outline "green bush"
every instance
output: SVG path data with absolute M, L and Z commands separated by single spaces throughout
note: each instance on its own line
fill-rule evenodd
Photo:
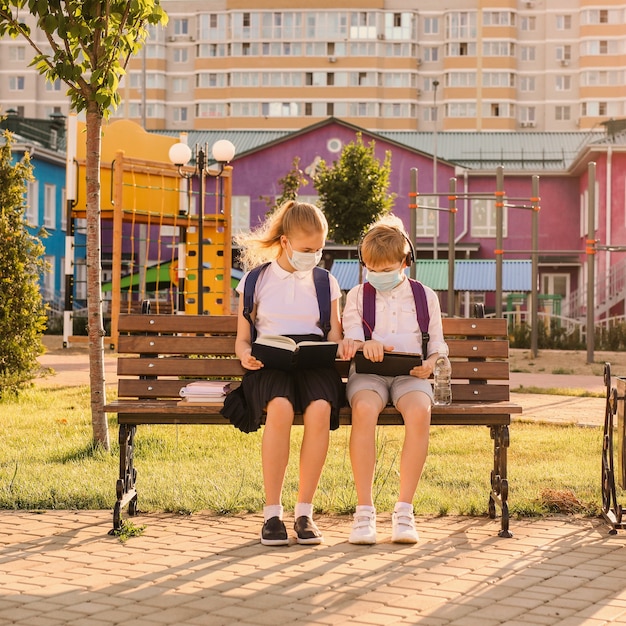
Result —
M 553 319 L 550 324 L 549 333 L 544 324 L 540 323 L 538 327 L 538 349 L 585 350 L 586 344 L 578 328 L 569 334 L 557 319 Z M 607 351 L 626 351 L 626 322 L 616 322 L 607 328 L 603 327 L 596 327 L 594 334 L 594 345 L 596 350 Z M 529 324 L 521 323 L 512 327 L 509 333 L 510 347 L 527 349 L 531 348 L 531 328 Z
M 41 338 L 46 325 L 46 306 L 40 293 L 39 280 L 46 266 L 43 257 L 44 249 L 40 239 L 29 232 L 25 218 L 24 198 L 26 193 L 26 180 L 32 180 L 32 168 L 27 154 L 19 161 L 12 163 L 12 138 L 10 132 L 4 131 L 4 143 L 0 147 L 0 301 L 2 305 L 0 309 L 0 399 L 9 393 L 15 394 L 35 377 L 39 369 L 37 358 L 44 350 Z

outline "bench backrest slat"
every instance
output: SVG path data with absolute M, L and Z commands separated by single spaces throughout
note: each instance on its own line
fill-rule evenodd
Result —
M 222 378 L 238 378 L 245 372 L 234 355 L 234 348 L 237 323 L 237 316 L 202 316 L 122 314 L 119 319 L 119 332 L 117 370 L 119 378 L 118 398 L 178 398 L 180 389 L 193 380 L 213 377 Z M 455 402 L 496 402 L 509 400 L 509 352 L 506 319 L 443 318 L 443 327 L 452 362 L 453 396 Z M 337 369 L 343 377 L 347 376 L 349 363 L 337 361 Z

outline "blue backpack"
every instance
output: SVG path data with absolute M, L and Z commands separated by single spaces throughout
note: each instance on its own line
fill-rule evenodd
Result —
M 314 283 L 316 291 L 320 315 L 318 325 L 322 331 L 325 341 L 330 330 L 331 297 L 329 272 L 321 267 L 315 267 L 313 270 Z M 257 333 L 251 316 L 254 305 L 254 295 L 255 287 L 260 276 L 270 264 L 270 261 L 255 268 L 249 272 L 244 286 L 243 299 L 243 314 L 250 324 L 251 330 L 251 341 L 255 340 Z
M 409 279 L 415 302 L 417 318 L 422 336 L 422 355 L 425 360 L 428 356 L 427 349 L 430 337 L 428 331 L 430 319 L 425 289 L 421 283 L 413 279 Z M 376 291 L 372 285 L 366 282 L 364 285 L 363 300 L 363 328 L 365 336 L 365 341 L 371 339 L 372 333 L 375 327 L 376 311 Z

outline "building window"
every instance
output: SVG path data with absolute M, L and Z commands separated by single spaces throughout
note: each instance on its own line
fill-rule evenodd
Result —
M 485 11 L 483 14 L 483 24 L 487 26 L 506 26 L 513 25 L 515 21 L 515 16 L 512 12 L 506 11 Z
M 173 93 L 188 93 L 188 78 L 173 78 Z
M 438 212 L 433 210 L 427 210 L 427 207 L 438 207 L 438 198 L 433 197 L 421 196 L 419 200 L 419 208 L 415 211 L 416 223 L 416 237 L 433 237 L 437 235 L 437 230 L 438 222 L 437 218 Z
M 521 50 L 520 49 L 521 54 L 520 55 L 522 61 L 534 61 L 535 59 L 536 51 L 534 46 L 520 46 Z
M 520 18 L 520 31 L 536 31 L 536 16 L 524 16 Z
M 460 102 L 458 103 L 452 103 L 446 106 L 446 114 L 448 117 L 461 118 L 476 118 L 476 102 L 468 102 L 466 103 Z
M 514 56 L 514 45 L 512 42 L 498 41 L 488 41 L 483 43 L 483 56 Z
M 565 45 L 563 46 L 557 46 L 556 51 L 556 57 L 557 61 L 565 62 L 569 62 L 571 59 L 571 45 Z
M 61 194 L 62 194 L 61 201 L 61 228 L 63 231 L 67 231 L 67 195 L 66 188 L 63 186 Z
M 27 182 L 26 213 L 26 218 L 30 226 L 37 227 L 39 224 L 39 195 L 38 180 Z
M 232 234 L 236 234 L 250 230 L 250 196 L 237 196 L 233 195 L 231 199 L 231 210 L 232 230 Z
M 473 199 L 471 202 L 471 233 L 473 237 L 491 238 L 495 238 L 497 234 L 496 227 L 496 213 L 495 200 L 487 199 Z M 507 237 L 507 212 L 506 208 L 502 208 L 503 214 L 503 237 Z
M 567 75 L 557 75 L 555 79 L 555 87 L 557 91 L 566 91 L 571 89 L 571 76 Z
M 425 17 L 423 21 L 424 21 L 424 26 L 423 30 L 424 34 L 439 34 L 439 19 L 435 17 Z
M 46 266 L 46 269 L 43 276 L 43 296 L 44 300 L 51 301 L 54 299 L 55 291 L 55 264 L 56 260 L 54 256 L 50 255 L 45 255 L 44 258 Z
M 25 59 L 25 46 L 9 46 L 9 61 L 19 62 L 23 62 Z
M 520 112 L 520 121 L 523 125 L 523 123 L 529 123 L 534 124 L 536 120 L 536 110 L 534 106 L 519 106 Z
M 174 107 L 173 112 L 173 118 L 174 122 L 186 122 L 188 119 L 188 111 L 187 107 Z
M 44 227 L 52 229 L 56 228 L 56 185 L 52 184 L 44 184 Z
M 312 103 L 308 102 L 306 103 L 305 104 L 305 116 L 312 116 L 313 106 L 312 108 Z
M 326 104 L 327 109 L 326 114 L 330 117 L 334 116 L 334 103 L 330 102 Z
M 520 91 L 527 92 L 531 92 L 535 90 L 535 77 L 523 76 L 519 78 L 519 85 Z
M 173 63 L 186 63 L 188 60 L 188 48 L 175 48 L 173 51 Z
M 9 76 L 9 90 L 14 91 L 21 91 L 25 89 L 25 76 Z
M 447 45 L 448 53 L 449 56 L 476 56 L 476 42 L 452 42 Z
M 61 89 L 61 79 L 57 79 L 51 82 L 47 80 L 45 86 L 46 91 L 60 91 Z
M 446 35 L 448 39 L 474 39 L 476 36 L 476 12 L 456 12 L 448 14 L 447 18 L 447 31 Z
M 558 121 L 567 121 L 571 119 L 571 111 L 570 106 L 555 106 L 555 119 Z
M 571 15 L 556 15 L 556 26 L 557 30 L 571 30 L 571 19 L 572 21 Z
M 438 62 L 438 47 L 423 47 L 423 60 L 426 62 Z
M 173 19 L 174 25 L 174 35 L 189 35 L 189 24 L 188 19 L 184 18 L 179 19 Z

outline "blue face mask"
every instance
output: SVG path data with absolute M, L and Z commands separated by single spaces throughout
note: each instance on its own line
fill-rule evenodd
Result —
M 389 291 L 393 289 L 401 283 L 403 279 L 403 271 L 401 270 L 390 272 L 376 272 L 369 270 L 367 272 L 367 281 L 378 291 Z

